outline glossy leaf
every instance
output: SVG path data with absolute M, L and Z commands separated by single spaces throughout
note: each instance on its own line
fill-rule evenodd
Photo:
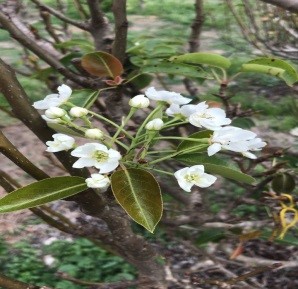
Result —
M 114 79 L 116 76 L 120 76 L 123 72 L 123 67 L 121 63 L 117 58 L 110 54 L 105 52 L 99 51 L 91 53 L 90 53 L 83 56 L 81 62 L 82 66 L 86 71 L 92 75 L 94 75 L 100 77 L 106 77 L 108 76 Z
M 283 80 L 287 83 L 287 85 L 291 86 L 296 82 L 298 81 L 298 76 L 297 72 L 294 67 L 287 62 L 280 59 L 274 58 L 259 58 L 250 61 L 242 65 L 242 71 L 245 72 L 252 72 L 263 73 L 271 75 L 279 78 Z
M 144 73 L 133 79 L 131 82 L 135 87 L 136 89 L 140 90 L 148 86 L 152 81 L 154 77 L 152 75 L 145 73 Z M 132 75 L 127 78 L 129 79 L 133 77 L 133 75 Z
M 72 94 L 68 101 L 77 106 L 87 108 L 87 109 L 91 107 L 97 98 L 99 94 L 99 91 L 95 91 L 90 89 L 82 89 L 80 90 L 74 90 Z
M 213 156 L 209 157 L 198 153 L 190 153 L 176 156 L 175 159 L 180 161 L 188 165 L 204 165 L 206 173 L 209 173 L 219 175 L 225 178 L 234 180 L 240 182 L 251 184 L 255 182 L 254 178 L 235 169 L 225 165 L 224 161 L 218 158 Z
M 160 220 L 162 215 L 163 206 L 160 189 L 159 185 L 151 173 L 141 169 L 132 168 L 114 172 L 111 177 L 111 183 L 113 194 L 118 202 L 132 219 L 152 233 Z
M 55 177 L 42 180 L 28 185 L 14 191 L 4 197 L 0 201 L 0 213 L 4 213 L 9 212 L 30 208 L 42 205 L 50 202 L 68 197 L 81 192 L 88 188 L 84 178 L 72 176 L 64 176 L 62 177 Z
M 194 65 L 206 65 L 220 68 L 225 69 L 229 68 L 231 64 L 230 60 L 220 55 L 212 53 L 197 52 L 191 53 L 190 53 L 178 56 L 175 56 L 169 59 L 175 63 L 182 63 Z
M 184 140 L 178 146 L 177 151 L 181 152 L 185 150 L 187 150 L 203 145 L 204 143 L 200 144 L 202 143 L 192 141 Z M 205 139 L 210 138 L 213 132 L 209 130 L 204 130 L 190 135 L 188 138 L 201 139 Z M 204 149 L 205 150 L 209 145 L 206 143 L 205 142 L 206 146 Z
M 186 77 L 197 78 L 212 79 L 213 77 L 205 71 L 202 68 L 186 64 L 180 63 L 164 62 L 162 62 L 157 65 L 149 66 L 144 66 L 141 70 L 142 72 L 147 73 L 164 73 L 174 75 L 181 75 Z

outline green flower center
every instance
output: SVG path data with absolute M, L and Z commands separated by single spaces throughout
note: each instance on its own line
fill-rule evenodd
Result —
M 184 177 L 187 182 L 192 182 L 190 183 L 194 182 L 196 183 L 200 178 L 200 176 L 196 174 L 189 174 Z
M 107 161 L 109 157 L 108 153 L 107 153 L 103 151 L 98 150 L 96 151 L 95 151 L 92 157 L 95 159 L 96 159 L 97 162 L 101 162 L 102 163 Z

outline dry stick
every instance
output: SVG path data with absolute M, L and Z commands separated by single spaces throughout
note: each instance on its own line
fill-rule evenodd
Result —
M 91 19 L 89 27 L 89 30 L 94 40 L 94 42 L 96 50 L 101 50 L 106 51 L 108 49 L 105 37 L 107 35 L 108 29 L 108 23 L 107 19 L 101 9 L 100 6 L 99 0 L 87 0 L 87 3 L 89 8 Z
M 44 4 L 38 0 L 30 0 L 34 3 L 40 8 L 41 8 L 44 10 L 45 10 L 51 14 L 64 22 L 68 23 L 74 26 L 83 30 L 88 31 L 89 29 L 89 28 L 88 24 L 83 22 L 74 20 L 65 16 L 65 14 L 61 13 L 53 8 L 49 6 Z
M 125 59 L 125 55 L 126 49 L 127 39 L 128 23 L 126 13 L 126 0 L 113 0 L 113 4 L 112 9 L 114 17 L 115 25 L 115 38 L 112 49 L 112 54 L 116 57 L 123 63 Z
M 0 11 L 0 23 L 4 29 L 8 31 L 12 37 L 18 41 L 21 45 L 27 48 L 56 70 L 67 78 L 85 87 L 92 88 L 96 87 L 95 81 L 84 77 L 82 77 L 69 70 L 58 60 L 52 56 L 46 51 L 39 46 L 35 41 L 27 37 L 14 23 L 10 21 L 10 17 L 6 15 Z
M 54 289 L 49 287 L 43 286 L 39 287 L 41 286 L 32 285 L 10 278 L 2 274 L 0 274 L 0 286 L 6 289 Z

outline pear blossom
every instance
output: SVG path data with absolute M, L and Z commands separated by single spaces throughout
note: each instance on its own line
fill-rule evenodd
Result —
M 110 183 L 110 181 L 108 177 L 101 174 L 95 173 L 97 174 L 91 174 L 91 177 L 86 179 L 85 181 L 88 187 L 93 188 L 97 188 L 104 192 L 109 187 Z
M 180 106 L 181 105 L 175 104 L 171 104 L 169 108 L 166 110 L 166 114 L 170 116 L 180 116 L 186 118 L 188 118 L 197 111 L 207 110 L 208 106 L 205 102 L 201 102 L 201 103 L 195 105 L 193 104 L 188 104 Z
M 150 100 L 146 97 L 144 96 L 146 95 L 138 95 L 134 97 L 129 100 L 129 104 L 131 107 L 138 108 L 147 108 L 150 104 Z
M 59 133 L 55 134 L 53 136 L 54 141 L 47 141 L 46 144 L 48 147 L 46 150 L 46 151 L 51 152 L 57 152 L 71 149 L 72 148 L 73 148 L 75 142 L 74 138 L 71 137 L 67 135 Z
M 190 192 L 193 185 L 195 185 L 199 187 L 204 188 L 211 186 L 216 180 L 217 179 L 215 176 L 208 174 L 204 172 L 204 166 L 202 165 L 195 165 L 195 166 L 183 168 L 175 172 L 174 175 L 176 178 L 180 187 L 184 190 L 188 192 Z
M 80 107 L 72 107 L 69 112 L 69 113 L 72 117 L 79 118 L 80 118 L 87 115 L 89 111 L 87 109 Z
M 85 131 L 85 135 L 87 138 L 94 139 L 102 140 L 104 137 L 104 133 L 99 129 L 96 128 L 92 129 L 88 129 Z
M 88 143 L 78 147 L 71 152 L 71 155 L 79 158 L 73 165 L 74 168 L 92 167 L 93 166 L 100 170 L 100 173 L 107 173 L 112 171 L 118 167 L 121 156 L 119 152 L 113 149 L 108 149 L 105 145 L 97 143 Z
M 210 139 L 210 145 L 207 150 L 209 156 L 213 155 L 222 149 L 224 149 L 244 154 L 244 155 L 252 157 L 252 155 L 248 154 L 249 150 L 259 150 L 267 144 L 260 139 L 256 138 L 256 134 L 253 132 L 236 127 L 230 126 L 226 126 L 214 132 Z
M 191 100 L 191 99 L 184 97 L 180 94 L 175 92 L 166 91 L 166 90 L 157 91 L 154 87 L 150 87 L 145 91 L 145 95 L 150 99 L 158 101 L 162 101 L 166 102 L 170 104 L 176 104 L 181 105 L 189 103 Z
M 145 127 L 147 130 L 156 131 L 158 131 L 163 127 L 164 123 L 161 118 L 156 118 L 152 120 L 147 123 Z
M 63 117 L 65 114 L 66 116 L 66 112 L 65 110 L 58 107 L 51 107 L 45 111 L 45 116 L 50 119 L 55 119 Z
M 226 114 L 224 110 L 219 108 L 208 108 L 208 104 L 207 106 L 204 102 L 191 109 L 194 110 L 194 113 L 190 114 L 189 118 L 189 122 L 193 125 L 197 127 L 203 127 L 212 130 L 217 130 L 221 128 L 221 126 L 230 124 L 232 119 L 226 118 Z
M 34 102 L 33 107 L 37 109 L 48 109 L 52 107 L 58 107 L 62 104 L 68 100 L 72 93 L 72 89 L 68 86 L 64 84 L 63 84 L 57 88 L 58 92 L 58 94 L 51 94 L 46 96 L 44 100 L 42 100 Z
M 257 157 L 249 151 L 260 151 L 267 143 L 262 141 L 260 138 L 254 138 L 256 139 L 249 140 L 246 142 L 247 148 L 248 146 L 248 151 L 244 152 L 242 152 L 243 156 L 244 156 L 251 159 L 256 159 Z

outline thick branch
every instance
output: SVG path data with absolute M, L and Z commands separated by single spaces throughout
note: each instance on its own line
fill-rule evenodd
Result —
M 108 31 L 108 23 L 107 19 L 102 11 L 98 0 L 87 0 L 87 3 L 89 8 L 91 19 L 89 27 L 89 30 L 94 40 L 95 48 L 98 50 L 107 50 L 107 45 L 105 37 Z
M 26 36 L 21 30 L 10 21 L 10 18 L 0 11 L 0 22 L 3 28 L 9 32 L 12 37 L 16 39 L 19 43 L 30 50 L 56 70 L 67 78 L 85 87 L 95 87 L 95 81 L 91 79 L 86 78 L 76 74 L 67 69 L 61 62 L 54 57 L 50 55 L 47 51 L 43 49 L 31 39 Z
M 126 15 L 126 0 L 114 0 L 112 10 L 113 10 L 115 25 L 115 38 L 112 49 L 112 54 L 116 57 L 123 63 L 125 58 L 126 47 L 127 41 L 127 37 L 128 23 Z
M 260 0 L 260 1 L 280 7 L 293 13 L 298 13 L 298 1 L 296 0 Z
M 41 286 L 32 285 L 10 278 L 2 274 L 0 274 L 0 285 L 2 288 L 9 289 L 52 289 L 52 288 L 44 286 L 40 287 Z
M 84 30 L 88 31 L 89 29 L 88 24 L 85 23 L 80 21 L 77 21 L 67 17 L 62 13 L 45 4 L 44 4 L 38 0 L 30 0 L 34 3 L 41 9 L 46 11 L 64 22 L 68 23 L 81 29 Z

